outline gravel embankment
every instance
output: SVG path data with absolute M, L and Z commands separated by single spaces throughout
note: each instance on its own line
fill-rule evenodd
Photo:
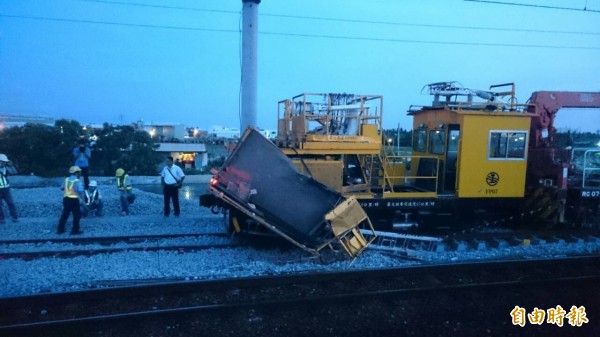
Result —
M 265 249 L 246 246 L 233 249 L 212 249 L 182 254 L 170 251 L 154 252 L 129 252 L 95 255 L 88 257 L 64 258 L 45 258 L 28 261 L 14 259 L 0 260 L 0 297 L 19 296 L 43 292 L 51 292 L 82 289 L 113 280 L 168 278 L 208 279 L 212 278 L 238 277 L 345 268 L 349 266 L 349 260 L 324 266 L 301 249 L 292 248 L 283 250 Z M 103 217 L 90 216 L 81 220 L 82 237 L 188 233 L 214 233 L 223 231 L 223 218 L 213 214 L 208 210 L 199 206 L 197 194 L 186 197 L 185 185 L 181 192 L 181 216 L 165 218 L 162 214 L 162 195 L 146 192 L 134 187 L 137 198 L 131 207 L 129 216 L 119 216 L 120 206 L 117 190 L 111 179 L 97 179 L 105 204 L 105 213 Z M 5 224 L 0 225 L 0 240 L 36 239 L 68 237 L 72 218 L 67 221 L 67 233 L 60 235 L 56 234 L 56 226 L 62 210 L 62 193 L 59 187 L 60 180 L 41 180 L 35 177 L 22 181 L 16 177 L 11 177 L 12 193 L 20 217 L 19 222 L 13 223 L 8 216 Z M 400 265 L 408 262 L 381 255 L 376 252 L 370 252 L 361 257 L 360 262 L 352 264 L 352 268 L 364 268 Z M 135 177 L 134 182 L 159 183 L 156 177 Z M 185 182 L 194 183 L 205 182 L 205 177 L 190 178 Z M 30 250 L 44 249 L 46 245 L 32 246 Z M 11 251 L 11 247 L 0 247 L 0 251 Z M 65 244 L 64 249 L 72 248 Z M 41 185 L 46 187 L 31 187 Z
M 0 297 L 22 296 L 36 293 L 83 289 L 115 280 L 166 278 L 208 279 L 231 277 L 239 277 L 345 269 L 362 269 L 403 266 L 418 263 L 374 249 L 366 251 L 354 261 L 342 261 L 324 265 L 299 248 L 279 249 L 267 249 L 246 245 L 239 248 L 220 249 L 214 248 L 191 253 L 181 253 L 169 251 L 147 252 L 127 252 L 71 258 L 46 258 L 27 261 L 15 259 L 0 260 Z M 101 217 L 90 216 L 81 220 L 82 237 L 188 233 L 213 233 L 223 231 L 223 219 L 198 205 L 198 196 L 183 188 L 181 192 L 181 216 L 165 218 L 162 214 L 162 195 L 146 192 L 134 187 L 137 198 L 131 207 L 129 216 L 119 216 L 120 206 L 116 187 L 112 178 L 97 178 L 105 203 L 105 215 Z M 5 224 L 0 224 L 0 240 L 33 239 L 68 237 L 72 219 L 67 222 L 67 232 L 61 236 L 56 234 L 56 227 L 62 208 L 62 193 L 59 187 L 61 180 L 51 180 L 34 177 L 11 177 L 12 192 L 21 221 L 14 223 L 10 221 L 6 207 L 4 211 L 8 219 Z M 540 246 L 514 247 L 476 251 L 433 253 L 423 253 L 414 256 L 430 262 L 451 262 L 527 256 L 562 256 L 570 254 L 600 252 L 600 238 L 594 242 L 567 245 L 559 243 Z M 158 177 L 134 177 L 134 183 L 158 184 Z M 187 183 L 206 183 L 208 176 L 186 178 Z M 0 244 L 0 251 L 8 252 L 16 248 Z M 28 250 L 45 249 L 47 245 L 32 245 Z

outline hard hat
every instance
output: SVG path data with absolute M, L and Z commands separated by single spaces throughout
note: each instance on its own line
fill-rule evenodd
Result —
M 118 168 L 116 171 L 116 176 L 118 177 L 122 176 L 125 172 L 122 168 Z
M 6 155 L 4 154 L 0 154 L 0 161 L 3 162 L 9 162 L 9 161 Z
M 92 179 L 89 183 L 89 186 L 92 187 L 97 187 L 97 181 L 93 180 Z
M 71 168 L 70 166 L 69 173 L 71 173 L 72 174 L 77 172 L 81 172 L 81 168 L 77 166 L 72 166 Z

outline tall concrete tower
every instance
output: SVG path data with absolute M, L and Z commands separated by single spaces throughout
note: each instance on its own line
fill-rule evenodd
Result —
M 243 5 L 242 18 L 242 64 L 241 77 L 241 110 L 240 133 L 242 133 L 249 127 L 256 127 L 257 117 L 257 46 L 258 24 L 258 6 L 261 0 L 242 0 Z

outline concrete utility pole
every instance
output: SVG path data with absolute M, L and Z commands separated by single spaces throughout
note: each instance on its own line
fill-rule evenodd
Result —
M 243 5 L 242 18 L 242 53 L 241 106 L 240 135 L 249 127 L 256 127 L 257 113 L 257 49 L 258 15 L 258 5 L 261 0 L 242 0 Z

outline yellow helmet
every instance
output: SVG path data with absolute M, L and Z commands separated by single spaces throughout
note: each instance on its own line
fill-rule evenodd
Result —
M 125 172 L 122 168 L 118 168 L 116 171 L 116 176 L 118 177 L 122 176 Z
M 81 168 L 77 166 L 72 166 L 71 168 L 70 166 L 69 173 L 72 174 L 73 174 L 77 172 L 81 172 Z

